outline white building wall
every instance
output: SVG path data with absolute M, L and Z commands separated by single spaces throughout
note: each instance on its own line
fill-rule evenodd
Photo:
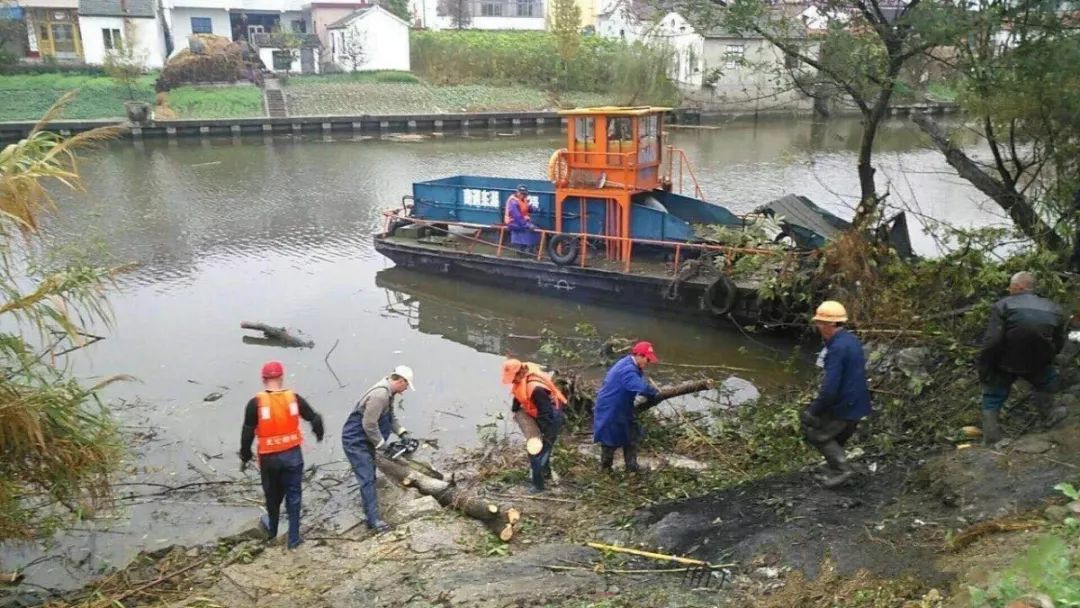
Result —
M 333 61 L 342 71 L 352 71 L 353 67 L 350 60 L 343 52 L 343 43 L 351 33 L 361 38 L 365 51 L 364 61 L 357 69 L 362 71 L 389 70 L 407 71 L 411 70 L 409 39 L 409 27 L 404 23 L 393 16 L 382 11 L 372 11 L 371 13 L 350 23 L 347 27 L 331 30 L 331 35 L 334 39 L 332 46 L 334 52 Z
M 467 29 L 494 30 L 536 30 L 541 31 L 547 29 L 546 15 L 548 10 L 549 0 L 537 0 L 537 5 L 534 9 L 536 17 L 487 17 L 478 15 L 474 4 L 473 13 Z M 420 22 L 421 26 L 429 29 L 438 30 L 453 29 L 452 17 L 448 16 L 439 16 L 437 12 L 439 0 L 410 0 L 410 10 Z
M 187 48 L 188 40 L 192 33 L 191 24 L 191 17 L 211 19 L 212 34 L 231 39 L 232 34 L 230 17 L 228 11 L 222 8 L 206 8 L 176 7 L 171 10 L 171 32 L 174 44 L 175 50 Z
M 87 64 L 100 65 L 104 63 L 106 56 L 104 29 L 118 29 L 125 44 L 131 44 L 123 18 L 113 17 L 84 16 L 79 15 L 79 25 L 85 60 Z M 164 62 L 162 33 L 156 18 L 131 18 L 135 40 L 135 52 L 144 60 L 146 68 L 155 69 L 161 68 Z
M 274 52 L 282 49 L 264 48 L 259 48 L 259 57 L 268 70 L 281 72 L 284 70 L 275 70 L 273 58 Z M 289 70 L 290 74 L 302 74 L 302 67 L 301 54 L 303 50 L 297 49 L 294 55 L 294 59 Z M 320 49 L 313 49 L 314 53 L 314 73 L 319 73 L 320 69 Z
M 674 55 L 672 69 L 670 76 L 678 84 L 685 87 L 700 87 L 703 81 L 704 63 L 704 37 L 698 34 L 694 28 L 687 20 L 677 13 L 672 12 L 668 14 L 646 34 L 650 44 L 668 47 Z

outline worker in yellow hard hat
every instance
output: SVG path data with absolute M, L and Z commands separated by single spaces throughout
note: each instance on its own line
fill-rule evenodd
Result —
M 823 454 L 832 473 L 821 480 L 826 488 L 838 487 L 850 480 L 857 471 L 847 462 L 844 446 L 854 433 L 860 420 L 871 413 L 870 395 L 865 372 L 865 358 L 860 341 L 844 327 L 848 320 L 847 311 L 841 303 L 834 301 L 825 301 L 818 307 L 812 320 L 825 345 L 817 364 L 825 370 L 818 395 L 800 415 L 806 441 Z

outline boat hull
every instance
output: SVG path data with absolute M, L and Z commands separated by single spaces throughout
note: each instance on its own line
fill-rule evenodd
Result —
M 561 266 L 531 258 L 501 257 L 455 250 L 441 250 L 377 236 L 374 240 L 375 249 L 401 267 L 509 289 L 563 299 L 571 299 L 665 314 L 699 322 L 731 325 L 732 321 L 746 325 L 765 325 L 757 292 L 752 288 L 737 285 L 738 294 L 731 312 L 716 315 L 704 304 L 709 282 L 699 280 L 683 281 L 674 286 L 670 278 L 626 273 L 594 268 L 582 268 L 578 266 Z

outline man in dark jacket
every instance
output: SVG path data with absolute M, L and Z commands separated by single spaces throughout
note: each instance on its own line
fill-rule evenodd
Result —
M 634 345 L 629 355 L 619 360 L 608 372 L 598 393 L 594 408 L 594 442 L 601 444 L 601 471 L 612 471 L 615 450 L 622 447 L 626 472 L 638 472 L 637 451 L 641 431 L 635 419 L 635 402 L 639 396 L 649 399 L 655 398 L 659 391 L 643 376 L 645 365 L 659 361 L 650 342 L 642 341 Z
M 842 326 L 848 320 L 845 308 L 839 302 L 826 301 L 819 306 L 813 318 L 814 324 L 825 343 L 821 364 L 824 372 L 818 395 L 800 416 L 807 442 L 821 452 L 833 474 L 821 480 L 824 487 L 833 488 L 844 484 L 855 475 L 855 469 L 847 462 L 844 446 L 854 433 L 860 420 L 871 413 L 870 394 L 865 374 L 865 359 L 861 342 Z
M 1057 374 L 1053 366 L 1054 358 L 1065 345 L 1068 329 L 1067 319 L 1060 307 L 1053 302 L 1035 294 L 1035 279 L 1029 272 L 1019 272 L 1010 279 L 1009 294 L 993 305 L 977 366 L 982 387 L 983 444 L 992 445 L 1001 439 L 999 414 L 1016 379 L 1023 378 L 1034 387 L 1033 401 L 1047 429 L 1061 422 L 1068 415 L 1065 407 L 1053 407 L 1053 394 L 1057 388 Z

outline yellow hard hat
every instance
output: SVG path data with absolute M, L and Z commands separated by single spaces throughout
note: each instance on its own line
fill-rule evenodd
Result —
M 817 309 L 813 318 L 814 321 L 833 323 L 840 323 L 847 322 L 848 319 L 845 307 L 838 301 L 824 301 Z

